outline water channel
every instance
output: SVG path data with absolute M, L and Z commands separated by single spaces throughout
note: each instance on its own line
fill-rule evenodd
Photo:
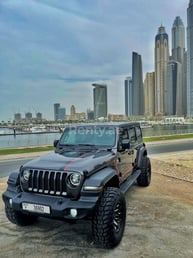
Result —
M 38 146 L 48 145 L 52 145 L 55 139 L 59 139 L 61 135 L 59 132 L 51 133 L 45 133 L 47 132 L 42 133 L 20 134 L 13 135 L 13 131 L 12 131 L 6 128 L 0 128 L 0 149 L 13 148 L 17 147 Z M 151 127 L 144 128 L 142 129 L 144 138 L 145 137 L 163 135 L 185 134 L 192 133 L 193 133 L 193 124 L 171 124 L 169 125 L 155 125 Z M 7 135 L 4 134 L 6 133 Z

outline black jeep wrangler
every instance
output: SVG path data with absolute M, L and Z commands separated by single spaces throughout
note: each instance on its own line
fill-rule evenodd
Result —
M 59 140 L 54 141 L 55 151 L 41 157 L 35 159 L 21 166 L 19 170 L 10 174 L 7 184 L 8 184 L 7 190 L 3 193 L 3 198 L 5 205 L 5 210 L 7 217 L 11 222 L 21 226 L 28 225 L 36 221 L 39 216 L 70 221 L 75 221 L 79 219 L 92 219 L 92 231 L 94 242 L 104 248 L 112 248 L 119 244 L 123 236 L 126 218 L 126 203 L 124 194 L 135 181 L 140 186 L 149 186 L 151 179 L 151 166 L 150 161 L 147 155 L 147 150 L 142 138 L 142 131 L 139 123 L 127 123 L 114 123 L 90 124 L 66 127 Z

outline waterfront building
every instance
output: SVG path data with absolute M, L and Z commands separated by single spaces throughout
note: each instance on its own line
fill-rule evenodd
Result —
M 38 120 L 42 120 L 42 113 L 38 112 L 37 114 L 36 112 L 36 119 Z
M 187 10 L 187 116 L 188 118 L 192 118 L 193 116 L 193 0 L 190 0 L 189 3 Z
M 125 92 L 125 115 L 128 117 L 132 116 L 133 111 L 132 108 L 133 104 L 133 100 L 132 95 L 133 97 L 132 90 L 132 79 L 131 77 L 127 77 L 124 82 L 125 90 L 124 88 Z
M 22 119 L 21 113 L 16 113 L 15 112 L 14 117 L 15 122 L 20 122 Z
M 178 16 L 177 16 L 174 21 L 172 29 L 172 60 L 178 61 L 179 63 L 183 63 L 185 50 L 185 30 L 184 25 L 180 17 Z
M 165 27 L 161 25 L 158 29 L 158 32 L 155 38 L 155 115 L 162 115 L 165 113 L 164 106 L 165 106 L 164 99 L 164 93 L 165 89 L 166 77 L 167 64 L 169 60 L 169 50 L 168 35 L 165 30 Z
M 59 103 L 55 103 L 54 106 L 54 119 L 55 121 L 59 120 L 59 112 L 60 104 Z
M 25 112 L 25 119 L 28 120 L 32 120 L 32 113 L 31 112 L 27 112 L 26 114 Z
M 172 63 L 170 62 L 168 65 L 167 75 L 171 78 L 173 78 L 171 86 L 173 90 L 173 106 L 173 111 L 172 113 L 170 109 L 170 114 L 179 116 L 186 115 L 186 111 L 185 104 L 187 100 L 186 91 L 186 75 L 185 77 L 186 72 L 185 70 L 186 66 L 184 61 L 185 59 L 185 30 L 184 25 L 180 17 L 178 16 L 177 16 L 174 21 L 172 29 L 172 55 L 171 57 Z M 167 77 L 166 84 L 167 82 L 167 86 L 169 86 L 169 78 Z M 170 71 L 173 74 L 169 74 Z M 171 66 L 172 65 L 172 70 L 171 68 L 170 70 Z M 170 103 L 165 103 L 168 104 L 172 104 Z M 175 71 L 173 70 L 176 69 Z
M 72 114 L 68 115 L 65 115 L 65 120 L 68 121 L 82 121 L 86 120 L 86 113 L 84 112 L 80 112 L 82 113 L 77 113 L 70 115 Z
M 144 115 L 144 96 L 143 81 L 142 64 L 142 60 L 141 55 L 135 52 L 132 52 L 132 97 L 133 101 L 132 106 L 132 115 L 135 116 L 139 116 Z
M 125 115 L 121 114 L 108 114 L 108 121 L 127 121 L 128 119 L 129 118 Z
M 79 112 L 81 113 L 76 113 L 77 120 L 82 121 L 86 120 L 86 113 L 84 112 Z
M 164 94 L 165 108 L 165 115 L 170 116 L 174 115 L 179 116 L 183 115 L 182 114 L 182 82 L 182 64 L 174 60 L 170 60 L 167 65 L 166 81 Z
M 90 120 L 94 120 L 94 110 L 92 110 L 88 109 L 87 112 L 87 119 Z
M 70 109 L 70 115 L 72 116 L 76 114 L 76 109 L 74 105 L 72 105 Z
M 184 78 L 182 78 L 184 85 L 183 89 L 182 90 L 182 95 L 186 97 L 182 98 L 182 108 L 184 116 L 185 118 L 187 115 L 187 51 L 185 51 L 184 56 L 184 62 L 182 68 L 182 77 Z
M 59 120 L 65 120 L 66 112 L 66 108 L 64 107 L 60 107 L 59 110 Z
M 145 110 L 145 116 L 149 117 L 153 117 L 155 114 L 155 72 L 149 72 L 145 74 L 147 75 L 146 76 L 144 82 L 144 92 Z
M 102 118 L 102 117 L 107 118 L 107 86 L 106 84 L 102 84 L 94 83 L 91 85 L 95 88 L 93 88 L 93 93 L 94 109 L 94 113 L 95 119 Z

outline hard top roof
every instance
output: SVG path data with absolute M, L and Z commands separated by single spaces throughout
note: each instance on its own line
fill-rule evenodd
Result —
M 93 127 L 113 127 L 117 128 L 119 127 L 123 127 L 130 126 L 128 127 L 136 126 L 140 126 L 140 123 L 138 122 L 104 122 L 102 123 L 86 123 L 76 124 L 65 126 L 67 128 L 72 127 L 70 128 L 74 127 L 72 128 L 79 127 L 90 127 L 88 126 Z

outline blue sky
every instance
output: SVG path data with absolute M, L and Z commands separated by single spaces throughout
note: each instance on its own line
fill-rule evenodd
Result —
M 137 0 L 31 0 L 0 0 L 0 121 L 13 120 L 14 113 L 19 112 L 23 115 L 27 112 L 32 112 L 34 117 L 36 112 L 41 112 L 44 118 L 53 119 L 53 103 L 61 103 L 69 115 L 71 105 L 74 104 L 77 112 L 86 112 L 87 108 L 93 108 L 92 82 L 99 82 L 108 83 L 108 113 L 124 114 L 124 77 L 131 75 L 132 51 L 138 52 L 142 57 L 143 73 L 154 71 L 154 39 L 160 25 L 164 25 L 171 43 L 171 30 L 173 22 L 176 16 L 180 16 L 185 26 L 187 22 L 186 14 L 189 0 Z

